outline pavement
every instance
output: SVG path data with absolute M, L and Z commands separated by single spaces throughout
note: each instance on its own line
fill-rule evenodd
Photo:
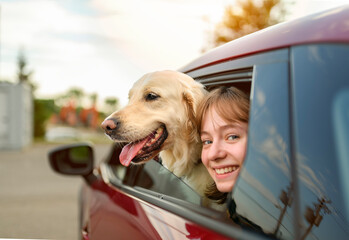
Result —
M 78 193 L 83 180 L 79 177 L 58 175 L 50 168 L 47 156 L 49 150 L 62 144 L 37 143 L 19 151 L 0 151 L 0 238 L 41 239 L 59 239 L 70 240 L 79 239 L 78 206 Z M 95 159 L 99 161 L 108 154 L 111 145 L 102 143 L 94 145 L 95 155 Z

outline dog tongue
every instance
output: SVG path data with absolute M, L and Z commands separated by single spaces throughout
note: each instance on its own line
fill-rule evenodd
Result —
M 148 137 L 143 140 L 135 143 L 133 143 L 127 144 L 127 145 L 123 147 L 122 152 L 121 152 L 119 157 L 121 164 L 127 167 L 128 166 L 129 166 L 132 160 L 143 147 L 149 139 L 151 137 Z

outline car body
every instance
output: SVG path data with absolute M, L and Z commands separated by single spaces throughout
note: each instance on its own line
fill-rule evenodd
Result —
M 155 160 L 143 165 L 135 165 L 127 168 L 121 165 L 118 160 L 121 147 L 112 144 L 110 153 L 103 162 L 93 168 L 92 147 L 88 145 L 66 146 L 50 152 L 51 166 L 60 173 L 84 176 L 85 181 L 80 197 L 82 239 L 89 239 L 305 239 L 347 239 L 349 235 L 349 96 L 349 6 L 344 6 L 271 27 L 238 39 L 212 50 L 180 69 L 210 89 L 219 86 L 235 86 L 250 94 L 251 104 L 247 153 L 244 165 L 236 185 L 228 197 L 225 211 L 220 211 L 202 206 L 202 200 L 199 195 Z M 83 149 L 83 153 L 78 153 L 77 148 Z

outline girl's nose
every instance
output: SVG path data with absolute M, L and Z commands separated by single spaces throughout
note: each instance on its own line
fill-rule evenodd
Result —
M 210 148 L 208 155 L 208 159 L 211 161 L 216 161 L 220 159 L 223 159 L 226 155 L 226 153 L 222 145 L 218 142 L 213 142 Z

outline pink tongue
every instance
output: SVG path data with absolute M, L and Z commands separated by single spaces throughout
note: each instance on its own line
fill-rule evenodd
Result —
M 121 153 L 120 154 L 119 159 L 122 165 L 127 166 L 125 167 L 129 166 L 132 160 L 143 147 L 149 139 L 151 137 L 148 137 L 143 140 L 139 142 L 135 143 L 131 143 L 124 146 Z

